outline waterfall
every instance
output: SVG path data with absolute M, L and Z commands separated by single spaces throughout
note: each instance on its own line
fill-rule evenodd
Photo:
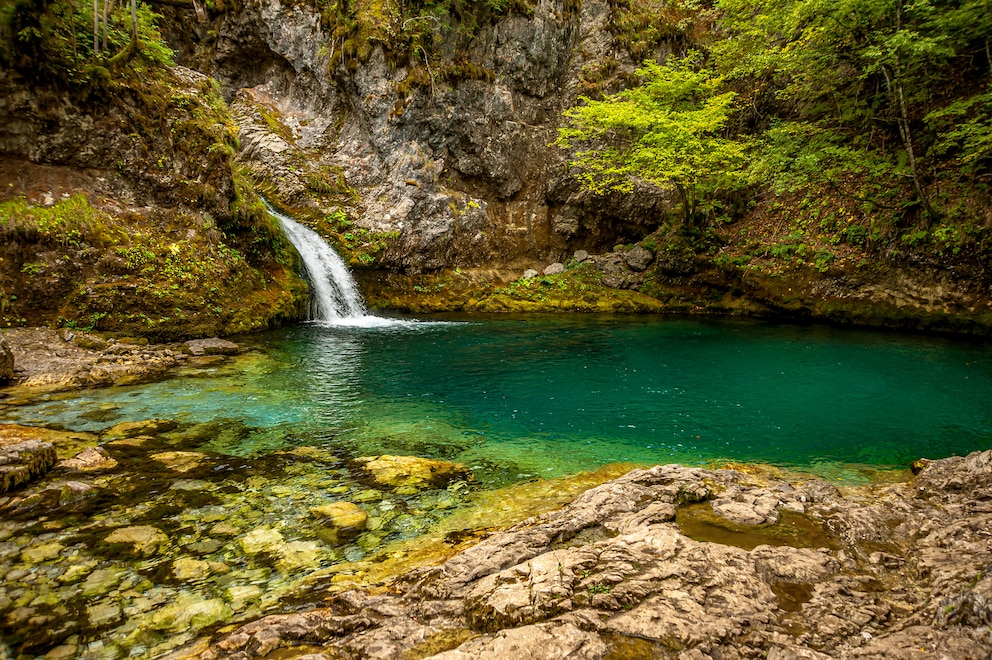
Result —
M 342 258 L 315 232 L 267 205 L 270 214 L 278 220 L 286 235 L 297 250 L 302 260 L 306 277 L 310 284 L 311 292 L 308 320 L 334 323 L 349 319 L 361 319 L 368 315 L 355 281 Z

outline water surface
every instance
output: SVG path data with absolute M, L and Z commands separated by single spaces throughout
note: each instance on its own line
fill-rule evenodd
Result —
M 559 476 L 615 462 L 700 464 L 715 460 L 756 461 L 815 471 L 837 478 L 850 477 L 849 466 L 901 467 L 922 456 L 934 458 L 992 447 L 992 351 L 987 344 L 908 335 L 720 320 L 556 316 L 519 318 L 459 317 L 443 322 L 391 322 L 337 326 L 311 324 L 241 339 L 260 352 L 232 367 L 149 385 L 74 393 L 1 413 L 5 419 L 61 425 L 76 430 L 97 430 L 117 421 L 161 417 L 189 422 L 236 418 L 256 431 L 249 436 L 209 448 L 231 454 L 250 455 L 300 444 L 332 445 L 353 454 L 408 453 L 462 461 L 476 468 L 479 479 L 497 482 L 533 476 Z

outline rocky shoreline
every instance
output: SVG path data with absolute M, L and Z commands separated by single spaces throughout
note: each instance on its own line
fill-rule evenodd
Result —
M 731 470 L 707 470 L 670 465 L 638 470 L 581 494 L 573 503 L 492 535 L 439 566 L 416 570 L 386 587 L 356 589 L 329 596 L 325 607 L 306 612 L 269 616 L 172 654 L 170 658 L 430 658 L 449 660 L 476 658 L 678 658 L 686 660 L 746 658 L 793 659 L 858 658 L 989 658 L 992 650 L 992 451 L 919 464 L 921 472 L 909 482 L 841 490 L 819 479 L 791 482 L 761 474 Z
M 57 330 L 41 327 L 7 329 L 0 334 L 0 341 L 5 340 L 6 352 L 10 357 L 8 378 L 14 385 L 30 388 L 42 388 L 52 391 L 92 386 L 126 385 L 154 381 L 165 377 L 171 369 L 182 366 L 210 366 L 241 352 L 241 348 L 233 342 L 217 338 L 191 340 L 184 343 L 162 344 L 149 344 L 147 339 L 111 338 L 65 328 Z

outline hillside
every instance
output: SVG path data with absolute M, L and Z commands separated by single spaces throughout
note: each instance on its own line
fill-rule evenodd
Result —
M 237 2 L 157 3 L 144 13 L 148 31 L 157 26 L 173 54 L 143 65 L 157 76 L 114 74 L 104 98 L 87 91 L 103 78 L 87 48 L 88 8 L 78 8 L 73 55 L 84 64 L 74 79 L 47 91 L 26 73 L 39 65 L 24 62 L 25 42 L 14 39 L 19 2 L 5 10 L 6 68 L 0 149 L 5 158 L 3 194 L 40 203 L 78 189 L 118 221 L 126 208 L 173 215 L 151 223 L 159 247 L 146 250 L 147 264 L 84 276 L 137 283 L 150 265 L 160 274 L 183 233 L 210 234 L 210 216 L 222 234 L 197 252 L 202 268 L 136 293 L 127 313 L 180 319 L 158 303 L 173 285 L 209 280 L 216 289 L 166 305 L 196 334 L 263 327 L 299 310 L 286 247 L 253 204 L 249 183 L 318 230 L 349 258 L 372 305 L 417 311 L 452 310 L 510 311 L 557 310 L 741 313 L 986 334 L 992 322 L 990 256 L 992 128 L 988 12 L 978 2 L 946 6 L 855 1 L 829 5 L 803 0 L 768 9 L 762 3 L 731 0 L 709 4 L 647 0 L 393 3 L 360 0 L 350 3 Z M 17 305 L 51 268 L 44 260 L 7 254 L 4 263 L 5 323 L 73 322 L 138 332 L 134 320 L 104 316 L 108 297 L 65 295 L 59 308 Z M 201 106 L 213 78 L 219 91 L 207 105 L 231 120 L 223 135 L 191 139 L 163 131 L 163 116 Z M 649 120 L 681 107 L 671 126 L 681 130 L 712 99 L 726 99 L 722 113 L 688 139 L 615 111 L 637 99 L 622 90 L 638 90 Z M 661 76 L 683 63 L 698 81 L 665 97 L 638 69 L 643 60 L 663 63 Z M 16 175 L 24 161 L 65 172 L 65 182 L 36 187 L 19 184 Z M 219 298 L 238 299 L 247 290 L 283 301 L 241 317 Z M 146 90 L 148 79 L 182 89 L 184 76 L 202 87 L 180 104 Z M 94 126 L 100 117 L 128 118 L 132 125 L 76 139 L 68 125 Z M 233 247 L 244 276 L 215 276 L 227 257 L 220 245 Z M 722 162 L 704 162 L 714 138 L 730 148 Z M 584 125 L 575 107 L 599 108 L 600 126 Z M 93 170 L 113 172 L 112 185 L 78 179 Z M 628 149 L 646 137 L 659 141 L 635 158 Z M 621 155 L 606 165 L 580 157 L 584 153 Z M 127 48 L 126 13 L 121 12 L 118 49 Z M 103 256 L 109 247 L 95 238 L 86 244 Z M 47 16 L 69 5 L 52 0 Z M 708 149 L 685 150 L 697 139 Z

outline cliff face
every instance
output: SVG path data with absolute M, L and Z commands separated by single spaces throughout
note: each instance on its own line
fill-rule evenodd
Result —
M 512 14 L 483 21 L 464 50 L 454 55 L 439 52 L 435 64 L 398 63 L 396 53 L 374 44 L 365 60 L 348 65 L 334 55 L 340 44 L 327 33 L 313 7 L 269 1 L 222 15 L 199 31 L 215 30 L 216 38 L 205 51 L 184 50 L 191 61 L 209 56 L 208 71 L 220 81 L 241 125 L 241 158 L 277 188 L 279 198 L 290 207 L 316 209 L 322 215 L 344 212 L 355 227 L 391 237 L 376 262 L 387 269 L 417 274 L 455 267 L 523 267 L 567 258 L 577 248 L 601 251 L 645 236 L 668 204 L 657 196 L 599 200 L 581 192 L 565 174 L 564 155 L 552 145 L 562 111 L 574 103 L 583 69 L 605 57 L 612 44 L 605 22 L 609 11 L 605 2 L 585 2 L 580 11 L 561 0 L 541 0 L 528 16 Z M 442 75 L 441 69 L 456 61 L 462 69 L 454 75 Z
M 266 328 L 298 316 L 304 287 L 296 275 L 289 247 L 248 186 L 231 167 L 237 131 L 211 81 L 201 74 L 179 67 L 151 72 L 141 86 L 120 84 L 87 97 L 56 88 L 29 84 L 14 71 L 0 68 L 0 271 L 0 324 L 5 327 L 27 324 L 53 324 L 110 330 L 165 340 Z
M 384 15 L 378 41 L 369 37 L 360 53 L 314 6 L 263 0 L 246 7 L 232 8 L 172 34 L 182 60 L 219 79 L 240 127 L 240 158 L 283 204 L 301 215 L 351 257 L 372 303 L 421 311 L 436 309 L 523 310 L 549 307 L 547 296 L 505 286 L 530 267 L 540 271 L 555 261 L 574 267 L 576 250 L 593 254 L 580 275 L 569 272 L 542 283 L 577 293 L 596 287 L 610 298 L 566 295 L 549 306 L 557 309 L 705 311 L 769 315 L 985 333 L 992 318 L 992 282 L 981 249 L 952 254 L 929 245 L 882 246 L 869 240 L 842 242 L 817 236 L 815 227 L 797 241 L 786 222 L 803 209 L 769 211 L 767 202 L 744 200 L 753 208 L 692 238 L 673 231 L 666 218 L 677 203 L 671 195 L 644 185 L 630 195 L 597 196 L 583 190 L 567 170 L 565 152 L 552 145 L 564 111 L 581 96 L 615 90 L 629 82 L 636 63 L 621 35 L 624 5 L 593 0 L 577 4 L 562 0 L 543 0 L 520 11 L 466 13 L 437 22 L 433 49 L 413 56 L 400 45 L 403 24 Z M 660 56 L 686 39 L 682 22 L 647 55 Z M 646 262 L 631 268 L 629 254 L 635 244 L 650 252 Z M 610 296 L 628 296 L 619 305 Z

